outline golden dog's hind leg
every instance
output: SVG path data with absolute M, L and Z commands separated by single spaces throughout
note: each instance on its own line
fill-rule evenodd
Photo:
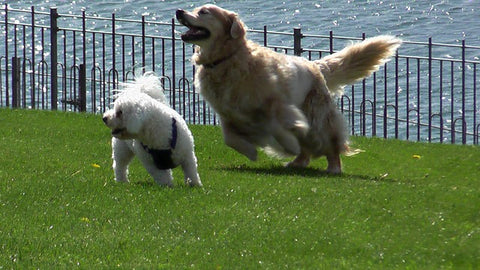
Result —
M 327 169 L 327 173 L 334 174 L 341 174 L 342 170 L 341 165 L 341 159 L 339 154 L 327 154 L 327 158 L 328 164 Z
M 306 168 L 309 164 L 311 157 L 310 153 L 309 153 L 303 149 L 302 150 L 298 156 L 292 161 L 290 162 L 286 165 L 287 167 L 296 168 Z

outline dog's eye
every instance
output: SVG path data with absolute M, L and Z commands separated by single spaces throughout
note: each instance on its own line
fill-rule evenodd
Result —
M 201 9 L 199 12 L 200 16 L 201 15 L 209 14 L 209 11 L 206 9 Z
M 122 116 L 123 112 L 120 110 L 116 112 L 116 117 L 119 118 Z

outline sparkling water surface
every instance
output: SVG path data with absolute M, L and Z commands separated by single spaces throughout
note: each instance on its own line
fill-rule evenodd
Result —
M 480 47 L 480 0 L 442 0 L 429 1 L 407 0 L 363 0 L 359 1 L 351 0 L 336 1 L 332 0 L 316 1 L 276 1 L 254 0 L 220 1 L 123 0 L 98 1 L 84 0 L 12 0 L 6 2 L 11 8 L 29 10 L 32 5 L 36 11 L 49 12 L 50 7 L 56 7 L 59 14 L 81 15 L 84 10 L 86 15 L 110 18 L 114 12 L 117 19 L 141 20 L 141 16 L 145 16 L 147 21 L 171 23 L 178 8 L 189 10 L 204 4 L 212 3 L 238 13 L 249 29 L 262 30 L 265 25 L 271 31 L 292 33 L 294 27 L 300 27 L 305 35 L 328 35 L 332 30 L 335 36 L 355 37 L 360 38 L 364 32 L 367 37 L 383 34 L 396 35 L 407 41 L 426 43 L 431 36 L 433 43 L 452 44 L 460 45 L 464 39 L 466 46 Z M 455 96 L 454 119 L 462 113 L 459 106 L 459 97 L 462 97 L 461 78 L 454 76 L 455 93 L 450 95 L 449 85 L 444 84 L 442 100 L 444 107 L 452 101 L 452 96 Z M 434 47 L 433 56 L 447 59 L 461 59 L 461 47 Z M 427 46 L 411 46 L 404 44 L 400 50 L 400 55 L 428 56 Z M 269 44 L 291 46 L 291 37 L 269 35 Z M 139 33 L 138 24 L 117 23 L 116 29 L 123 33 Z M 12 22 L 31 22 L 28 13 L 10 12 L 8 20 Z M 480 61 L 480 49 L 467 49 L 466 61 Z M 433 92 L 438 94 L 439 71 L 435 69 L 433 75 Z M 319 48 L 310 39 L 303 39 L 302 46 L 306 48 Z M 62 25 L 62 27 L 81 27 L 80 15 L 78 20 L 64 20 L 73 25 Z M 444 108 L 445 128 L 451 124 L 449 108 Z M 425 109 L 428 104 L 416 104 L 417 100 L 410 98 L 410 109 L 419 106 Z M 89 20 L 88 29 L 101 29 L 102 25 Z M 466 107 L 468 122 L 474 113 L 472 108 Z M 45 20 L 41 24 L 48 24 L 48 16 L 36 16 L 37 20 Z M 427 90 L 427 80 L 423 78 L 421 88 Z M 399 78 L 404 82 L 405 70 L 401 69 Z M 467 80 L 466 89 L 472 89 L 472 81 Z M 471 73 L 472 68 L 471 64 L 466 64 L 466 71 Z M 437 107 L 439 100 L 435 97 L 431 102 Z M 398 93 L 402 93 L 405 89 L 399 84 Z M 472 94 L 469 90 L 465 99 L 470 100 Z M 400 102 L 405 103 L 405 95 L 400 95 Z M 177 27 L 178 37 L 183 29 Z M 36 46 L 34 50 L 41 52 L 42 48 Z M 421 67 L 422 74 L 426 72 L 426 67 Z M 158 35 L 160 30 L 152 29 Z M 426 97 L 422 99 L 422 103 L 427 101 Z
M 480 41 L 480 1 L 476 0 L 427 1 L 409 0 L 398 1 L 390 0 L 381 1 L 375 0 L 356 0 L 291 1 L 240 0 L 236 1 L 185 1 L 149 0 L 99 0 L 95 1 L 87 0 L 46 0 L 42 1 L 34 0 L 5 1 L 10 7 L 27 9 L 34 5 L 37 11 L 48 11 L 50 7 L 57 7 L 59 13 L 72 14 L 80 14 L 83 9 L 87 15 L 97 15 L 103 17 L 110 17 L 113 12 L 119 18 L 140 19 L 140 15 L 145 15 L 150 21 L 171 22 L 177 8 L 190 9 L 210 2 L 238 13 L 250 29 L 261 29 L 266 25 L 273 31 L 280 31 L 291 32 L 294 27 L 301 27 L 304 34 L 326 34 L 331 31 L 338 35 L 359 37 L 364 32 L 368 37 L 380 34 L 391 34 L 399 36 L 406 40 L 425 42 L 431 36 L 434 42 L 451 43 L 458 43 L 465 39 L 467 44 L 478 45 Z

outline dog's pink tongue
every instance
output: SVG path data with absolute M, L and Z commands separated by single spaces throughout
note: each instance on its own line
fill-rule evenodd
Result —
M 209 34 L 208 30 L 198 27 L 190 26 L 188 31 L 186 32 L 182 35 L 182 39 L 185 41 L 189 41 L 201 39 L 206 38 L 210 35 Z
M 194 27 L 190 27 L 189 31 L 187 31 L 187 34 L 192 35 L 196 35 L 203 34 L 204 30 L 203 32 L 202 29 Z

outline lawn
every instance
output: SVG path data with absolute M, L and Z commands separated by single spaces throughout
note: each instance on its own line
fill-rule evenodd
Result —
M 187 268 L 212 269 L 300 269 L 478 269 L 480 265 L 480 148 L 476 146 L 429 144 L 358 137 L 352 137 L 353 146 L 365 151 L 353 157 L 343 157 L 344 175 L 331 176 L 324 173 L 325 159 L 315 160 L 308 169 L 289 169 L 282 167 L 286 160 L 276 160 L 261 154 L 258 162 L 251 162 L 224 145 L 219 127 L 209 126 L 191 126 L 195 139 L 200 174 L 204 188 L 184 187 L 182 170 L 174 169 L 175 188 L 163 188 L 155 185 L 141 165 L 135 160 L 130 169 L 130 184 L 120 184 L 113 181 L 109 130 L 103 125 L 100 115 L 55 112 L 0 109 L 0 269 L 54 269 L 59 268 L 182 269 Z

